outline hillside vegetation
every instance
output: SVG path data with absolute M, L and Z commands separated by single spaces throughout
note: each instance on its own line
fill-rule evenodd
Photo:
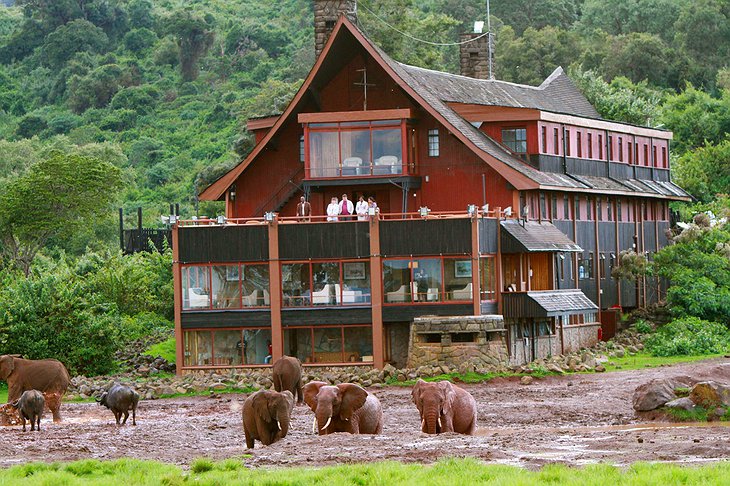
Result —
M 92 257 L 117 270 L 115 206 L 123 206 L 131 224 L 134 207 L 146 208 L 146 224 L 155 226 L 171 202 L 180 203 L 183 216 L 221 214 L 221 203 L 199 203 L 195 194 L 239 161 L 253 146 L 253 138 L 243 129 L 248 118 L 279 113 L 285 107 L 314 63 L 312 4 L 311 0 L 78 0 L 5 0 L 0 6 L 0 259 L 0 310 L 28 290 L 55 292 L 55 284 L 73 288 L 56 297 L 64 302 L 58 309 L 40 299 L 32 310 L 0 312 L 0 350 L 40 355 L 43 347 L 6 340 L 18 325 L 40 322 L 55 313 L 79 321 L 63 324 L 83 326 L 83 318 L 63 311 L 73 300 L 63 301 L 70 294 L 82 299 L 84 312 L 113 315 L 132 323 L 128 335 L 145 332 L 137 320 L 138 308 L 128 312 L 115 305 L 111 294 L 87 288 L 88 278 L 77 266 Z M 605 118 L 670 129 L 675 133 L 672 149 L 674 178 L 708 208 L 721 211 L 728 201 L 715 196 L 730 193 L 730 0 L 508 0 L 492 3 L 492 25 L 496 35 L 496 77 L 507 81 L 538 84 L 561 64 Z M 432 42 L 452 43 L 477 20 L 486 20 L 485 0 L 360 0 L 358 17 L 364 31 L 398 61 L 457 73 L 458 47 L 441 47 L 408 39 L 393 28 Z M 112 367 L 81 356 L 77 370 L 100 372 Z M 60 167 L 74 167 L 61 188 L 47 183 Z M 163 305 L 148 309 L 162 320 L 169 319 L 171 300 Z M 134 289 L 112 280 L 115 289 L 134 294 Z M 61 280 L 48 282 L 48 271 Z M 150 269 L 154 279 L 160 269 Z M 158 295 L 170 295 L 171 287 Z M 79 203 L 85 198 L 95 205 Z

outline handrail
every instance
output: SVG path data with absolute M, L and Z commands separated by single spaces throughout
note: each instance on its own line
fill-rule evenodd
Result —
M 278 197 L 281 191 L 286 188 L 291 184 L 295 187 L 289 191 L 285 199 L 288 199 L 299 187 L 295 181 L 302 181 L 303 177 L 296 178 L 299 174 L 304 172 L 304 166 L 298 166 L 296 170 L 289 175 L 286 179 L 274 192 L 271 197 L 264 202 L 252 214 L 263 214 L 264 211 L 271 202 L 275 200 L 279 200 L 276 205 L 280 204 L 282 201 Z

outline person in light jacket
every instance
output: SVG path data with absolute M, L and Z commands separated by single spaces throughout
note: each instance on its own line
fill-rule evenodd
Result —
M 327 221 L 338 221 L 338 217 L 340 213 L 340 208 L 337 197 L 332 197 L 331 201 L 326 210 L 327 214 Z
M 364 196 L 360 195 L 358 201 L 356 205 L 355 211 L 357 215 L 357 219 L 361 221 L 367 220 L 368 210 L 368 204 L 365 200 Z
M 354 206 L 351 200 L 348 199 L 347 194 L 343 194 L 342 199 L 339 203 L 339 213 L 342 217 L 343 220 L 350 220 L 354 214 Z

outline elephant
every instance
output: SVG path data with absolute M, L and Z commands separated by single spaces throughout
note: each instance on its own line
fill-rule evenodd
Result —
M 1 355 L 0 360 L 0 378 L 8 383 L 8 401 L 13 402 L 19 399 L 24 391 L 35 389 L 41 391 L 44 395 L 58 398 L 53 400 L 46 399 L 47 405 L 52 413 L 54 422 L 61 422 L 60 412 L 61 398 L 65 393 L 70 383 L 70 376 L 65 366 L 60 361 L 53 359 L 33 360 L 23 359 L 15 355 Z
M 417 407 L 420 415 L 422 432 L 433 434 L 445 432 L 454 432 L 473 436 L 477 422 L 477 404 L 471 394 L 447 381 L 428 383 L 419 379 L 412 391 L 413 402 Z
M 356 384 L 348 383 L 331 386 L 324 382 L 314 381 L 303 386 L 304 400 L 315 414 L 314 425 L 314 431 L 322 435 L 338 432 L 348 432 L 354 434 L 381 434 L 383 425 L 383 416 L 382 407 L 377 397 Z
M 302 384 L 302 368 L 300 360 L 295 357 L 283 356 L 276 361 L 273 365 L 273 379 L 274 389 L 278 392 L 285 390 L 289 390 L 293 396 L 296 396 L 298 405 L 302 404 L 303 399 Z
M 260 440 L 263 445 L 270 445 L 286 436 L 290 425 L 291 414 L 294 404 L 294 397 L 290 391 L 279 392 L 267 390 L 261 390 L 247 397 L 244 403 L 242 414 L 244 430 L 247 448 L 253 449 L 255 439 Z

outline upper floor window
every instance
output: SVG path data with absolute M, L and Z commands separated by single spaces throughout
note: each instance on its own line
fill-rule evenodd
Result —
M 564 134 L 565 140 L 565 152 L 566 156 L 570 156 L 572 154 L 571 153 L 570 132 L 566 130 Z
M 541 129 L 542 138 L 541 143 L 542 141 L 542 153 L 547 153 L 547 128 L 543 125 Z
M 603 160 L 603 138 L 601 134 L 600 135 L 599 133 L 598 138 L 599 159 L 599 160 Z
M 438 129 L 428 129 L 428 155 L 432 157 L 436 157 L 440 155 L 439 133 Z
M 668 168 L 667 159 L 667 152 L 666 147 L 663 146 L 662 149 L 662 167 L 664 168 Z
M 554 145 L 553 150 L 555 155 L 559 155 L 559 132 L 558 128 L 554 128 L 553 139 L 554 137 Z
M 299 154 L 300 162 L 305 162 L 305 148 L 304 135 L 300 135 L 299 146 Z
M 610 134 L 607 137 L 607 161 L 611 161 L 613 157 L 613 148 L 612 146 L 613 138 Z
M 322 306 L 335 306 L 353 304 L 370 304 L 370 270 L 369 262 L 362 260 L 356 261 L 322 261 L 285 263 L 281 265 L 283 303 L 283 307 Z
M 622 137 L 618 137 L 618 160 L 621 162 L 623 162 L 623 141 Z
M 515 128 L 513 129 L 502 129 L 502 143 L 506 146 L 513 152 L 519 154 L 527 154 L 527 136 L 525 128 Z
M 589 160 L 593 158 L 593 146 L 592 133 L 588 132 L 587 135 L 588 156 Z
M 627 142 L 628 150 L 628 162 L 629 164 L 633 164 L 633 147 L 632 142 Z
M 578 158 L 582 158 L 583 154 L 582 147 L 582 134 L 579 130 L 576 135 L 576 145 L 577 143 L 576 151 L 576 155 Z
M 182 267 L 182 278 L 183 310 L 222 309 L 231 309 L 253 307 L 266 307 L 270 306 L 269 283 L 269 269 L 267 264 L 235 264 L 192 265 Z

